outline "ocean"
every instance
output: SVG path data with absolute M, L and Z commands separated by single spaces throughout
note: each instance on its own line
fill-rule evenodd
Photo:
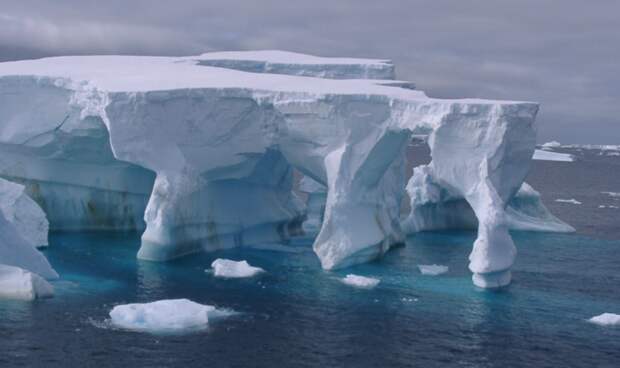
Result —
M 474 288 L 466 263 L 476 232 L 433 232 L 417 234 L 376 262 L 334 272 L 324 272 L 311 249 L 311 239 L 301 239 L 269 249 L 235 249 L 193 256 L 166 263 L 141 262 L 134 257 L 140 244 L 139 234 L 81 233 L 52 233 L 46 255 L 62 278 L 54 283 L 56 297 L 28 303 L 0 301 L 0 366 L 86 367 L 458 367 L 620 367 L 620 327 L 603 327 L 586 322 L 591 317 L 605 312 L 620 313 L 620 197 L 609 193 L 620 193 L 620 157 L 603 150 L 567 147 L 556 150 L 576 155 L 576 162 L 534 161 L 527 181 L 540 192 L 547 207 L 557 216 L 578 229 L 575 234 L 514 232 L 513 236 L 518 249 L 511 286 L 497 292 Z M 114 305 L 173 298 L 184 298 L 237 311 L 235 316 L 212 322 L 206 330 L 183 335 L 155 335 L 117 329 L 110 325 L 108 313 Z M 268 271 L 256 278 L 233 280 L 218 279 L 205 271 L 215 258 L 243 259 Z M 342 283 L 340 279 L 349 273 L 380 278 L 380 284 L 372 290 L 356 289 Z M 418 264 L 437 264 L 449 266 L 448 273 L 437 276 L 421 275 Z M 424 145 L 411 148 L 420 163 L 429 158 Z M 559 199 L 574 199 L 582 204 L 555 201 Z

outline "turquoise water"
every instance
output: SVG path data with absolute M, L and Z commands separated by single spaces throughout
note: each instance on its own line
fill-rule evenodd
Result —
M 139 234 L 70 233 L 52 234 L 46 255 L 63 278 L 55 283 L 56 298 L 29 303 L 0 301 L 0 366 L 87 366 L 119 366 L 121 361 L 131 367 L 142 366 L 342 366 L 365 367 L 390 366 L 452 366 L 619 367 L 620 357 L 620 328 L 599 327 L 584 320 L 604 312 L 620 311 L 619 241 L 597 240 L 577 235 L 515 233 L 515 241 L 519 250 L 512 286 L 500 292 L 483 291 L 472 286 L 466 258 L 475 236 L 474 232 L 445 232 L 412 236 L 404 246 L 395 249 L 380 261 L 333 273 L 322 271 L 308 241 L 300 241 L 272 250 L 237 249 L 185 258 L 171 263 L 150 263 L 134 259 L 139 245 Z M 106 321 L 110 310 L 115 304 L 152 301 L 166 298 L 188 298 L 197 302 L 235 309 L 241 314 L 214 323 L 205 331 L 179 336 L 159 336 L 113 329 Z M 252 265 L 263 267 L 268 273 L 254 279 L 228 280 L 216 279 L 205 270 L 215 258 L 247 259 Z M 360 290 L 344 285 L 338 280 L 349 272 L 382 279 L 374 290 Z M 435 263 L 449 266 L 449 273 L 439 276 L 421 276 L 416 265 Z

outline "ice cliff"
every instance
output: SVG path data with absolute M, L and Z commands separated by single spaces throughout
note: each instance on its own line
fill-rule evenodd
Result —
M 377 258 L 403 239 L 400 216 L 401 202 L 406 195 L 405 148 L 414 131 L 431 131 L 432 162 L 424 172 L 452 197 L 466 202 L 477 219 L 478 236 L 469 261 L 476 285 L 487 287 L 500 286 L 510 282 L 510 270 L 516 251 L 508 230 L 512 225 L 509 205 L 521 188 L 535 148 L 534 122 L 538 107 L 536 103 L 471 99 L 447 100 L 429 98 L 410 83 L 394 80 L 394 65 L 384 60 L 327 58 L 273 51 L 206 54 L 190 57 L 80 56 L 0 63 L 0 175 L 22 183 L 47 214 L 52 229 L 144 230 L 139 258 L 162 261 L 199 251 L 285 240 L 308 229 L 321 227 L 313 245 L 324 269 L 339 268 Z M 324 190 L 311 201 L 308 217 L 294 187 L 294 168 Z M 410 187 L 420 180 L 414 176 Z M 317 191 L 306 189 L 310 197 Z

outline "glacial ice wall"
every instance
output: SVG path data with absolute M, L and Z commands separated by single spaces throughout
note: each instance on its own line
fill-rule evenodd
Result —
M 276 75 L 270 67 L 244 69 L 235 61 L 208 67 L 205 56 L 184 58 L 104 56 L 51 58 L 0 64 L 0 90 L 16 96 L 0 106 L 0 174 L 24 182 L 48 215 L 52 228 L 141 229 L 137 216 L 143 208 L 145 226 L 139 258 L 165 260 L 198 251 L 284 240 L 302 229 L 303 214 L 292 188 L 293 167 L 326 188 L 325 208 L 314 249 L 326 270 L 376 259 L 404 237 L 400 222 L 400 203 L 405 192 L 404 151 L 412 133 L 421 129 L 432 132 L 431 143 L 433 180 L 467 201 L 478 219 L 478 235 L 469 265 L 479 286 L 499 286 L 508 282 L 515 251 L 506 221 L 506 206 L 521 186 L 534 150 L 537 104 L 526 102 L 432 99 L 401 81 L 362 78 L 394 78 L 391 64 L 380 62 L 384 74 L 370 74 L 377 62 L 354 59 L 358 66 L 339 69 L 340 61 L 316 63 L 312 58 L 290 61 L 290 55 L 248 55 L 242 60 L 259 60 L 278 66 Z M 313 73 L 312 63 L 334 73 Z
M 62 86 L 63 79 L 42 76 L 38 77 L 15 75 L 2 77 L 0 81 L 0 90 L 5 92 L 0 100 L 0 176 L 25 185 L 28 195 L 34 199 L 47 214 L 51 230 L 132 230 L 144 228 L 142 217 L 154 178 L 152 173 L 140 167 L 116 160 L 110 148 L 108 131 L 100 118 L 96 116 L 83 116 L 84 107 L 75 100 L 79 95 L 76 91 Z

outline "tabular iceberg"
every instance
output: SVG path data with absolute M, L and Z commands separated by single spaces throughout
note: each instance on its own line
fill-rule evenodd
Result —
M 8 97 L 0 102 L 0 175 L 23 182 L 32 196 L 46 212 L 52 229 L 144 229 L 139 257 L 151 260 L 166 260 L 199 251 L 283 240 L 319 224 L 318 218 L 306 217 L 293 187 L 294 168 L 325 188 L 324 208 L 314 249 L 325 269 L 334 269 L 377 258 L 403 239 L 399 208 L 405 192 L 404 150 L 414 131 L 432 131 L 429 141 L 433 159 L 428 168 L 434 182 L 467 202 L 477 219 L 478 235 L 469 263 L 477 286 L 500 286 L 510 281 L 509 271 L 515 255 L 506 208 L 521 187 L 535 148 L 534 122 L 538 107 L 535 103 L 471 99 L 451 100 L 432 99 L 409 83 L 395 80 L 393 64 L 383 60 L 324 58 L 274 51 L 206 54 L 193 57 L 80 56 L 0 63 L 0 90 Z M 321 199 L 313 205 L 313 217 L 322 211 Z

